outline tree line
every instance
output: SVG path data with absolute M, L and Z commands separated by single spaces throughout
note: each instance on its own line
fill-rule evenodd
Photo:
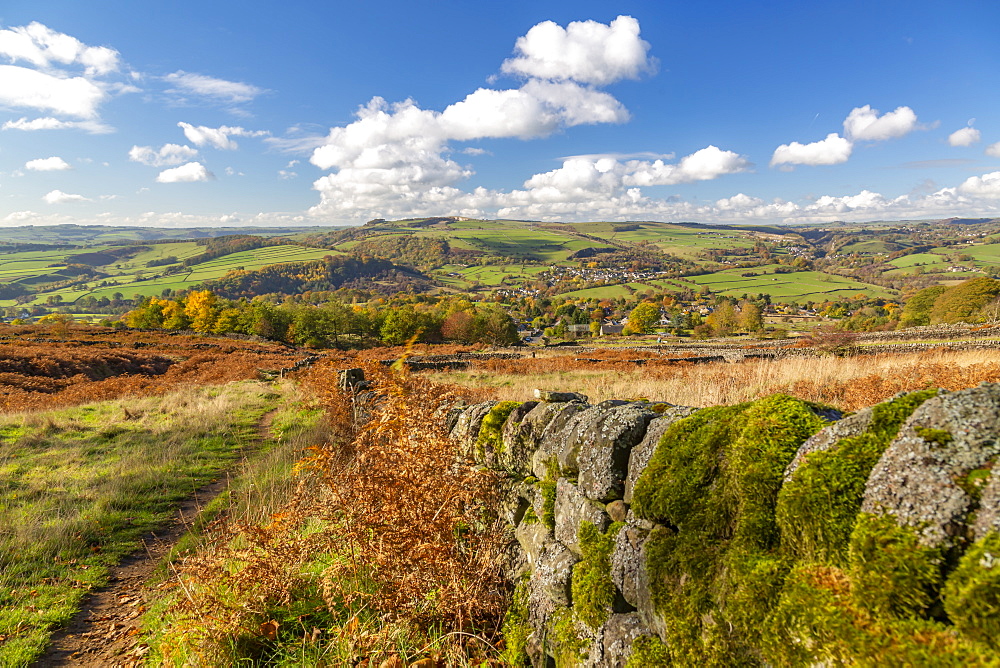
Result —
M 314 348 L 348 348 L 401 345 L 410 341 L 433 343 L 449 341 L 468 344 L 513 345 L 520 341 L 513 318 L 495 304 L 476 304 L 460 298 L 444 298 L 431 301 L 402 297 L 391 300 L 376 300 L 364 306 L 333 302 L 316 305 L 300 303 L 276 304 L 263 300 L 226 300 L 208 290 L 190 292 L 173 298 L 148 297 L 123 317 L 129 327 L 182 330 L 221 334 L 232 333 L 252 335 Z

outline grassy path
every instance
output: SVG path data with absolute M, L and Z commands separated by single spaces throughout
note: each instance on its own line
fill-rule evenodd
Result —
M 255 382 L 241 382 L 223 386 L 192 388 L 159 397 L 93 404 L 55 411 L 0 417 L 0 666 L 24 666 L 40 658 L 54 630 L 70 623 L 89 594 L 107 586 L 120 563 L 146 544 L 153 551 L 152 543 L 142 540 L 171 523 L 181 505 L 189 518 L 215 489 L 204 487 L 236 462 L 243 451 L 259 442 L 258 426 L 263 416 L 280 404 L 286 389 Z M 140 605 L 116 596 L 109 608 L 131 607 L 137 618 Z M 182 534 L 185 526 L 168 528 L 162 542 L 173 543 L 172 530 Z M 107 645 L 115 636 L 113 628 L 96 640 Z
M 157 570 L 185 535 L 217 518 L 215 500 L 229 488 L 231 479 L 228 471 L 200 489 L 182 503 L 170 524 L 142 538 L 142 547 L 125 558 L 109 575 L 107 585 L 92 592 L 70 624 L 56 632 L 44 654 L 37 661 L 35 665 L 49 667 L 68 666 L 100 668 L 115 668 L 138 665 L 149 649 L 141 640 L 139 622 L 145 610 L 145 589 Z M 245 448 L 242 455 L 249 455 L 272 439 L 270 424 L 278 409 L 274 408 L 263 415 L 257 424 L 257 438 Z

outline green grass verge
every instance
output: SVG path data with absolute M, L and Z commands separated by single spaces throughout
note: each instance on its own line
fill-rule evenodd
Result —
M 242 449 L 257 439 L 256 423 L 282 396 L 270 386 L 252 381 L 221 386 L 190 389 L 160 397 L 101 403 L 66 409 L 0 418 L 0 637 L 0 666 L 27 666 L 45 649 L 51 630 L 70 621 L 88 591 L 105 583 L 111 568 L 139 546 L 140 537 L 168 521 L 179 502 L 231 464 Z

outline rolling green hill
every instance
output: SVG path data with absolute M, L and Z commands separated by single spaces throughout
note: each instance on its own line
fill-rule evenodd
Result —
M 84 297 L 105 298 L 156 295 L 198 287 L 239 270 L 244 284 L 254 286 L 253 273 L 271 265 L 316 261 L 328 255 L 388 260 L 404 271 L 411 269 L 423 278 L 406 289 L 425 290 L 611 298 L 643 292 L 710 290 L 729 295 L 768 293 L 775 301 L 829 300 L 861 293 L 874 297 L 894 298 L 904 291 L 1000 271 L 1000 222 L 994 220 L 843 224 L 803 227 L 716 226 L 687 223 L 597 221 L 573 224 L 507 220 L 472 220 L 456 216 L 391 221 L 375 220 L 361 226 L 344 228 L 175 229 L 72 226 L 6 228 L 0 231 L 0 306 L 71 304 Z

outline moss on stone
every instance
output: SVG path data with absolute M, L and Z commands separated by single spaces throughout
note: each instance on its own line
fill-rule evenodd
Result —
M 641 636 L 633 642 L 626 668 L 656 668 L 673 666 L 666 646 L 658 636 Z
M 542 514 L 540 518 L 541 522 L 552 532 L 555 528 L 555 507 L 557 487 L 557 480 L 559 476 L 559 469 L 557 460 L 554 458 L 549 459 L 546 465 L 546 475 L 545 479 L 537 483 L 537 487 L 542 497 Z
M 907 394 L 873 408 L 869 427 L 861 434 L 838 441 L 830 449 L 811 453 L 783 487 L 784 471 L 802 443 L 826 424 L 823 407 L 779 395 L 739 405 L 703 409 L 669 426 L 634 489 L 632 509 L 637 516 L 656 522 L 644 546 L 651 598 L 662 623 L 662 637 L 641 637 L 634 642 L 628 666 L 705 665 L 881 665 L 1000 666 L 1000 534 L 992 533 L 971 547 L 944 584 L 945 554 L 920 544 L 918 528 L 899 525 L 896 518 L 859 512 L 867 477 L 906 419 L 937 391 L 929 390 Z M 544 642 L 560 667 L 583 663 L 592 631 L 607 622 L 617 594 L 609 573 L 617 523 L 602 535 L 593 524 L 583 522 L 578 533 L 582 557 L 572 574 L 573 608 L 560 609 L 548 620 Z M 538 520 L 553 528 L 558 466 L 552 458 L 544 480 L 535 483 L 541 495 Z M 956 481 L 977 501 L 991 473 L 992 462 Z M 921 437 L 941 444 L 947 437 L 925 428 Z
M 634 488 L 632 509 L 638 516 L 655 521 L 668 522 L 676 526 L 684 522 L 698 505 L 698 501 L 705 496 L 715 477 L 718 467 L 718 456 L 730 434 L 730 424 L 739 417 L 745 405 L 730 407 L 715 407 L 702 409 L 685 419 L 675 422 L 665 432 L 645 469 L 638 479 Z
M 940 446 L 946 445 L 952 441 L 953 437 L 951 433 L 945 430 L 918 426 L 914 430 L 921 438 L 930 443 Z
M 912 393 L 873 407 L 870 424 L 863 434 L 842 439 L 828 450 L 810 453 L 778 494 L 777 521 L 781 529 L 783 547 L 796 557 L 807 561 L 844 563 L 848 544 L 861 503 L 866 483 L 871 471 L 885 450 L 898 433 L 900 427 L 919 405 L 936 394 L 937 390 L 927 390 Z
M 635 488 L 632 510 L 641 517 L 671 525 L 654 528 L 645 547 L 654 603 L 666 623 L 665 645 L 672 661 L 680 665 L 704 662 L 731 665 L 753 663 L 762 621 L 779 595 L 788 566 L 781 556 L 774 509 L 785 469 L 803 442 L 826 424 L 822 407 L 779 394 L 735 406 L 704 409 L 669 426 Z
M 964 476 L 960 477 L 956 482 L 973 500 L 973 505 L 978 508 L 982 495 L 983 490 L 988 482 L 992 473 L 993 462 L 991 461 L 988 465 L 980 468 L 974 469 Z M 970 518 L 967 523 L 972 524 L 972 519 Z
M 962 634 L 975 641 L 982 642 L 994 650 L 1000 649 L 1000 533 L 991 531 L 973 544 L 964 554 L 955 570 L 950 574 L 943 588 L 944 607 L 949 617 Z
M 566 668 L 578 666 L 586 657 L 586 649 L 590 643 L 579 632 L 575 616 L 569 608 L 562 608 L 554 613 L 550 619 L 548 625 L 549 632 L 546 637 L 547 652 L 554 658 L 557 668 Z
M 527 641 L 532 631 L 529 621 L 528 584 L 526 579 L 522 579 L 515 588 L 505 616 L 502 631 L 505 647 L 502 655 L 506 664 L 512 666 L 524 666 L 529 664 L 529 657 L 527 653 Z
M 941 584 L 941 566 L 942 556 L 940 550 L 923 546 L 920 542 L 917 530 L 908 526 L 900 526 L 893 516 L 862 513 L 858 517 L 849 545 L 848 569 L 855 606 L 876 615 L 903 618 L 917 618 L 924 615 L 936 597 Z
M 521 521 L 522 524 L 537 524 L 540 520 L 535 511 L 533 507 L 529 505 Z
M 765 622 L 760 655 L 763 662 L 775 666 L 827 665 L 960 666 L 997 666 L 999 658 L 984 646 L 964 639 L 944 623 L 922 619 L 900 619 L 894 616 L 874 615 L 868 609 L 858 606 L 849 574 L 836 566 L 809 564 L 796 567 L 787 578 L 781 598 Z
M 573 568 L 571 589 L 574 612 L 578 618 L 595 630 L 604 624 L 613 609 L 616 591 L 611 575 L 611 556 L 617 535 L 624 523 L 613 523 L 603 535 L 592 522 L 583 521 L 579 528 L 578 537 L 582 558 Z
M 513 411 L 520 406 L 522 402 L 510 401 L 504 401 L 496 404 L 483 419 L 475 445 L 476 453 L 481 458 L 488 447 L 494 452 L 502 452 L 504 448 L 502 437 L 502 430 L 505 423 Z
M 803 442 L 829 423 L 817 414 L 820 407 L 783 395 L 776 395 L 753 403 L 743 415 L 743 424 L 728 450 L 721 491 L 734 519 L 733 540 L 744 550 L 767 550 L 778 542 L 778 529 L 775 520 L 775 506 L 785 470 Z

